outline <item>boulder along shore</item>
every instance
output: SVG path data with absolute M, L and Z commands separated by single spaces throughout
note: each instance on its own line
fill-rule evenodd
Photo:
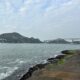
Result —
M 23 75 L 20 79 L 21 80 L 80 80 L 80 50 L 63 50 L 61 55 L 56 55 L 58 56 L 47 59 L 47 61 L 46 62 L 42 64 L 38 64 L 34 66 L 29 68 L 28 72 Z

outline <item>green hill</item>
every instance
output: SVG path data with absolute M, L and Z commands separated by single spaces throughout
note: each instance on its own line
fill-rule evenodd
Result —
M 32 37 L 30 38 L 23 36 L 20 34 L 16 32 L 12 32 L 14 33 L 5 33 L 0 35 L 0 42 L 3 43 L 40 43 L 42 42 L 38 39 L 36 39 Z

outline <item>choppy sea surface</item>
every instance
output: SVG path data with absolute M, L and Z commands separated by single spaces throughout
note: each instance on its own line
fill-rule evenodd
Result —
M 76 44 L 78 45 L 74 44 L 4 44 L 0 43 L 0 80 L 19 80 L 22 75 L 29 69 L 29 67 L 39 63 L 41 63 L 45 61 L 47 59 L 54 56 L 55 55 L 59 55 L 60 53 L 60 51 L 68 49 L 80 49 L 80 45 Z

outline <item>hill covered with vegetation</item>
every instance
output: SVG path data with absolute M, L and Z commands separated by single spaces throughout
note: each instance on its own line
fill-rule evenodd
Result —
M 12 32 L 14 33 L 5 33 L 0 35 L 0 43 L 42 43 L 40 40 L 32 37 L 30 38 L 23 36 L 20 34 L 16 32 Z

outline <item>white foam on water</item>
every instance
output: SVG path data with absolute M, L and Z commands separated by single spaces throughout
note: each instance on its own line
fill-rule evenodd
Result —
M 1 80 L 9 76 L 13 73 L 16 72 L 14 71 L 18 69 L 18 67 L 16 66 L 19 66 L 19 63 L 21 65 L 28 62 L 31 62 L 31 60 L 27 60 L 17 59 L 15 60 L 6 64 L 10 65 L 15 64 L 17 65 L 15 66 L 15 67 L 11 67 L 3 66 L 5 67 L 1 66 L 0 65 L 0 70 L 3 70 L 5 72 L 0 72 L 0 80 Z
M 54 58 L 58 56 L 59 55 L 54 55 Z
M 24 63 L 24 61 L 19 59 L 15 59 L 17 60 L 7 63 L 9 64 L 13 64 L 18 63 L 16 64 L 20 63 Z
M 43 60 L 43 64 L 46 64 L 48 61 L 47 60 Z
M 29 62 L 31 62 L 30 58 L 29 60 L 28 60 L 16 59 L 17 60 L 7 63 L 10 64 L 23 64 Z
M 3 72 L 1 73 L 0 74 L 0 80 L 1 80 L 11 75 L 14 71 L 18 69 L 18 67 L 11 67 L 13 68 L 9 67 L 3 67 L 8 69 L 7 70 L 4 74 Z
M 14 62 L 20 64 L 25 63 L 25 61 L 18 59 Z
M 4 67 L 0 66 L 0 70 L 10 68 L 8 67 Z

